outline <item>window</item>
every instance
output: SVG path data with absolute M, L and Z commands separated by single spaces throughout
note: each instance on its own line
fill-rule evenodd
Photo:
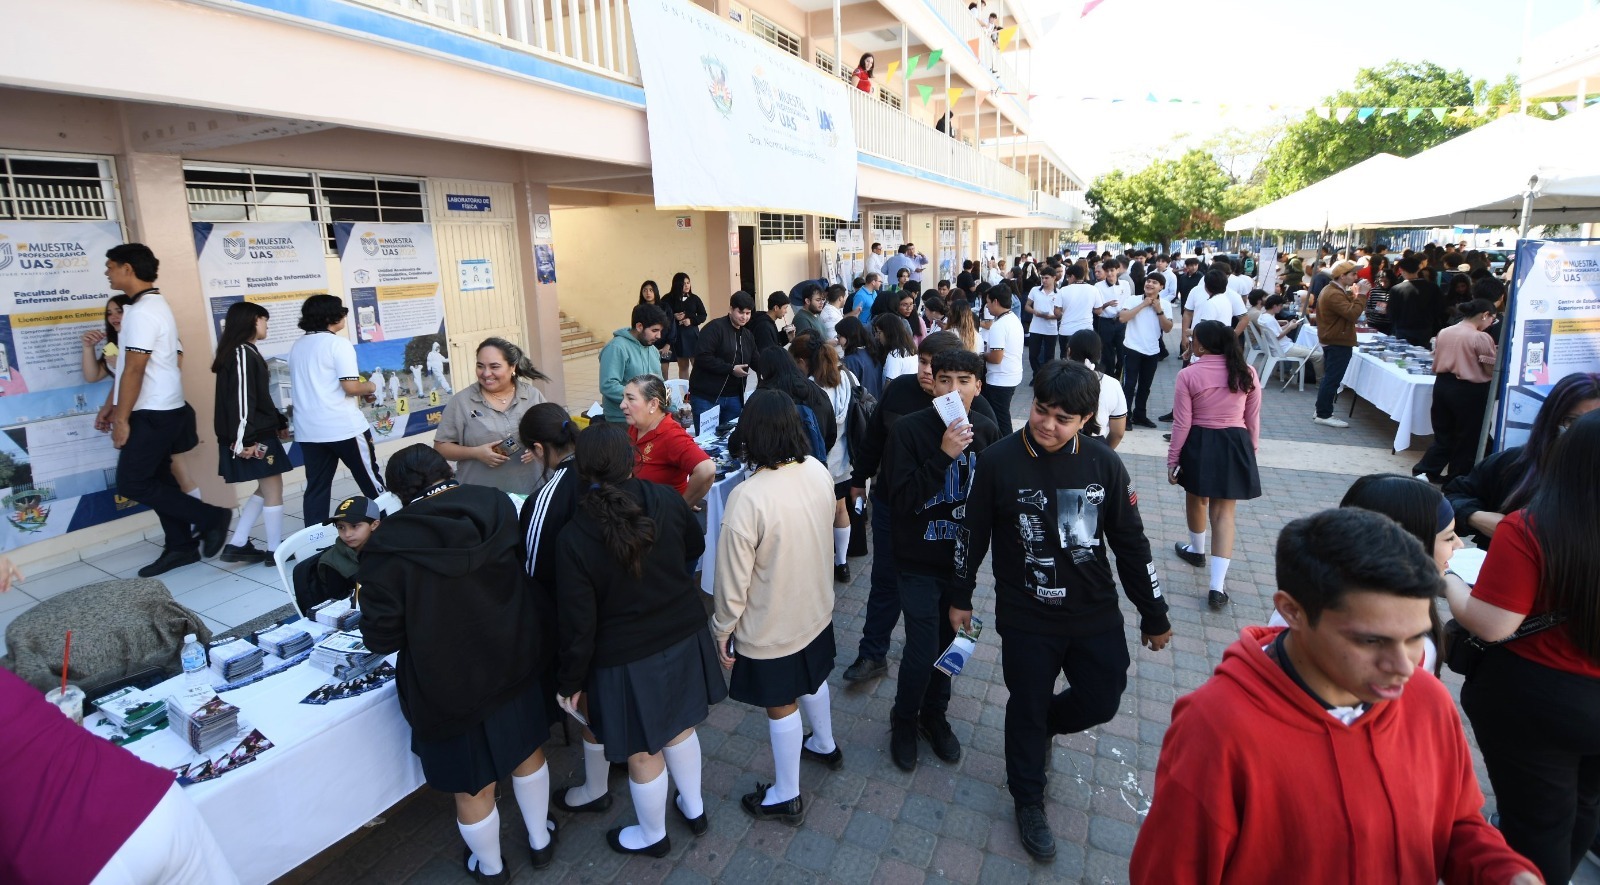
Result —
M 853 221 L 846 221 L 832 217 L 820 216 L 818 220 L 819 228 L 819 240 L 824 242 L 831 241 L 838 242 L 838 232 L 843 231 L 859 231 L 861 228 L 859 216 Z
M 815 52 L 814 62 L 816 67 L 830 74 L 837 74 L 838 72 L 836 64 L 833 57 L 819 50 Z
M 417 179 L 260 167 L 185 166 L 184 174 L 191 221 L 316 221 L 323 225 L 329 255 L 335 250 L 333 230 L 334 222 L 426 222 L 428 218 L 424 181 Z
M 886 89 L 878 89 L 879 100 L 897 110 L 901 110 L 903 106 L 902 98 L 899 94 Z
M 121 220 L 111 161 L 106 158 L 53 154 L 31 154 L 0 152 L 0 220 Z
M 806 243 L 806 231 L 805 216 L 796 214 L 759 213 L 759 241 L 765 243 Z
M 751 32 L 784 51 L 796 57 L 801 57 L 800 42 L 799 36 L 758 13 L 751 12 Z

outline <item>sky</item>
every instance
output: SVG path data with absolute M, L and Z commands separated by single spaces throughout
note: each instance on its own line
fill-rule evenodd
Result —
M 1220 103 L 1314 105 L 1337 90 L 1350 87 L 1358 70 L 1394 60 L 1429 61 L 1494 83 L 1517 71 L 1526 17 L 1534 36 L 1582 14 L 1591 0 L 1392 0 L 1384 4 L 1351 3 L 1346 6 L 1305 0 L 1105 0 L 1085 18 L 1076 17 L 1083 0 L 1032 0 L 1035 10 L 1058 7 L 1067 11 L 1032 59 L 1017 65 L 1025 78 L 1031 62 L 1034 128 L 1085 182 L 1116 167 L 1134 171 L 1156 156 L 1180 153 L 1231 126 L 1253 131 L 1284 117 L 1282 112 L 1217 109 Z M 1129 99 L 1121 104 L 1081 101 L 1084 96 Z M 1171 98 L 1207 102 L 1201 106 L 1167 104 Z M 1160 103 L 1145 101 L 1152 92 Z

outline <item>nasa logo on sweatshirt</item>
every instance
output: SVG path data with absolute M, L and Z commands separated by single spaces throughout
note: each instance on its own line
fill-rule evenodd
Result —
M 1100 484 L 1091 484 L 1085 488 L 1085 498 L 1090 505 L 1097 506 L 1101 505 L 1105 499 L 1105 490 Z

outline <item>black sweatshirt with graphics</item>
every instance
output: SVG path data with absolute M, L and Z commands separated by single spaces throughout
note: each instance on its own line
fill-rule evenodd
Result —
M 960 522 L 979 455 L 1000 437 L 996 423 L 985 415 L 974 412 L 967 417 L 975 432 L 971 444 L 954 460 L 941 449 L 946 426 L 936 409 L 931 406 L 900 418 L 890 431 L 884 458 L 882 479 L 891 509 L 891 529 L 896 567 L 913 573 L 948 577 L 951 573 L 957 540 L 962 531 Z
M 1102 440 L 1081 435 L 1054 453 L 1045 452 L 1024 429 L 990 446 L 981 455 L 966 504 L 963 528 L 967 531 L 956 549 L 954 606 L 969 610 L 978 569 L 992 542 L 998 627 L 1076 638 L 1120 628 L 1122 620 L 1108 553 L 1116 554 L 1116 568 L 1126 595 L 1141 615 L 1141 633 L 1155 636 L 1170 631 L 1170 622 L 1129 476 L 1121 460 Z

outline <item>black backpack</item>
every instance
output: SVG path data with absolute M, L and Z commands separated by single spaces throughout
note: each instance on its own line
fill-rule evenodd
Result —
M 844 375 L 852 384 L 845 419 L 844 438 L 847 453 L 853 462 L 864 447 L 871 417 L 877 406 L 877 400 L 851 372 L 841 369 Z

